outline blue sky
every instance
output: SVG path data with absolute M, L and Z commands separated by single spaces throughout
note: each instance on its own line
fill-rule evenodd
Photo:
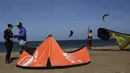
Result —
M 44 40 L 48 35 L 50 32 L 57 40 L 78 39 L 86 39 L 87 35 L 87 31 L 88 25 L 91 25 L 91 27 L 93 31 L 93 36 L 94 38 L 98 38 L 97 35 L 97 30 L 99 27 L 103 27 L 111 29 L 117 31 L 125 33 L 130 33 L 130 1 L 128 0 L 0 0 L 0 33 L 1 33 L 0 37 L 0 41 L 3 41 L 3 31 L 5 30 L 8 23 L 12 23 L 13 25 L 17 25 L 16 24 L 18 21 L 23 22 L 24 27 L 27 29 L 27 33 L 28 39 L 29 41 L 38 40 Z M 110 16 L 106 18 L 105 22 L 104 23 L 101 19 L 101 17 L 106 13 L 110 14 Z M 70 30 L 71 28 L 74 32 L 74 35 L 70 38 L 68 38 Z M 15 26 L 14 29 L 13 30 L 14 34 L 18 34 L 18 30 Z

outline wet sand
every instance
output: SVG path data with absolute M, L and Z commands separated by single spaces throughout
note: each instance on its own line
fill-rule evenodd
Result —
M 93 50 L 89 50 L 90 57 L 91 59 L 91 63 L 89 63 L 89 64 L 76 67 L 67 68 L 59 69 L 44 69 L 40 70 L 26 69 L 22 69 L 15 66 L 15 62 L 16 62 L 19 56 L 19 53 L 17 52 L 13 52 L 12 55 L 13 62 L 9 64 L 5 64 L 4 62 L 5 58 L 5 53 L 0 53 L 0 73 L 37 73 L 35 72 L 40 73 L 130 73 L 130 47 L 129 45 L 126 49 L 125 47 L 126 50 L 120 51 L 118 47 L 116 46 L 106 46 L 102 47 L 92 47 Z M 66 51 L 70 51 L 75 49 L 63 49 Z

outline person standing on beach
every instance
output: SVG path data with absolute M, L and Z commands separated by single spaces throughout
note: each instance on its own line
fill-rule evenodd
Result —
M 12 24 L 8 24 L 8 27 L 4 32 L 5 46 L 7 53 L 6 54 L 5 63 L 10 63 L 11 62 L 10 55 L 11 57 L 11 53 L 13 46 L 13 34 L 12 30 L 13 26 Z
M 21 54 L 23 52 L 25 43 L 26 43 L 27 38 L 26 34 L 26 30 L 23 26 L 21 22 L 18 22 L 16 26 L 18 27 L 19 31 L 19 35 L 15 35 L 15 37 L 17 37 L 19 42 L 20 48 L 20 52 L 19 53 Z
M 91 49 L 92 43 L 92 30 L 90 30 L 90 24 L 88 28 L 88 32 L 87 45 L 89 49 Z

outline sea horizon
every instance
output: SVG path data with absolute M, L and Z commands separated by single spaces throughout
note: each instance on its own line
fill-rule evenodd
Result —
M 62 49 L 66 49 L 75 48 L 79 48 L 83 46 L 84 45 L 88 46 L 87 45 L 87 40 L 85 39 L 78 39 L 74 40 L 56 40 L 58 44 L 59 44 Z M 116 45 L 112 40 L 108 40 L 107 42 L 103 40 L 99 39 L 93 39 L 93 43 L 92 47 L 96 47 L 105 46 L 111 46 Z M 29 46 L 35 46 L 36 47 L 44 41 L 27 41 L 26 45 Z M 12 51 L 14 52 L 18 52 L 19 50 L 19 46 L 18 42 L 14 42 L 14 46 Z M 0 42 L 0 52 L 6 52 L 6 50 L 4 46 L 4 42 Z
M 66 39 L 61 39 L 63 40 L 55 40 L 58 41 L 70 41 L 68 40 L 73 41 L 75 41 L 78 40 L 76 41 L 81 40 L 88 40 L 86 39 L 68 39 L 70 40 Z M 27 42 L 41 42 L 45 40 L 46 39 L 39 41 L 41 40 L 27 40 Z M 99 38 L 100 39 L 92 39 L 95 40 L 103 40 Z M 0 41 L 0 43 L 6 42 L 4 41 Z M 13 41 L 15 43 L 19 41 Z

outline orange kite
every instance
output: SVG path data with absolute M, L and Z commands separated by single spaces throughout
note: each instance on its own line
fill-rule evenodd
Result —
M 33 55 L 31 55 L 25 51 L 24 50 L 20 57 L 16 63 L 16 66 L 26 68 L 45 68 L 43 67 L 47 68 L 62 67 L 72 66 L 86 64 L 90 62 L 90 59 L 87 48 L 84 46 L 81 48 L 77 50 L 70 52 L 64 52 L 54 38 L 50 35 L 49 35 L 42 44 L 38 47 L 37 48 Z

